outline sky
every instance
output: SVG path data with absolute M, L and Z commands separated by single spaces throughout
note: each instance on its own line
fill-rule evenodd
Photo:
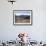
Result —
M 17 11 L 19 12 L 14 12 L 14 16 L 16 13 L 17 16 L 24 15 L 31 15 L 31 11 Z
M 24 15 L 28 15 L 28 16 L 32 14 L 29 13 L 16 13 L 17 16 Z

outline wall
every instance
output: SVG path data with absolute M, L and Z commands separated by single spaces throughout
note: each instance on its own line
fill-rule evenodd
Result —
M 18 33 L 21 32 L 25 32 L 31 35 L 31 38 L 34 40 L 41 41 L 41 40 L 45 41 L 46 39 L 46 1 L 44 0 L 16 0 L 16 4 L 15 2 L 13 5 L 9 2 L 6 0 L 0 0 L 0 41 L 5 40 L 12 40 L 10 39 L 15 40 L 15 38 L 16 38 Z M 14 9 L 19 10 L 23 9 L 24 11 L 24 9 L 33 10 L 33 22 L 32 26 L 14 26 L 13 23 L 13 10 L 16 10 Z

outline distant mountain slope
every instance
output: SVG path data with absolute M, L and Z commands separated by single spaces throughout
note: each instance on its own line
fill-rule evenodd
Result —
M 17 18 L 19 18 L 30 19 L 30 15 L 22 15 L 18 16 L 14 16 Z

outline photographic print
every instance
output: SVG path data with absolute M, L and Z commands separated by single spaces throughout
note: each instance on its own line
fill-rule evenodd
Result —
M 14 10 L 13 13 L 13 24 L 32 24 L 32 10 Z

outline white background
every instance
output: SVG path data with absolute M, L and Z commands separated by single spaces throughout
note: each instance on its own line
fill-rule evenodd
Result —
M 9 0 L 0 0 L 0 41 L 5 40 L 5 41 L 8 40 L 15 40 L 17 36 L 18 33 L 21 32 L 25 32 L 30 34 L 31 36 L 30 35 L 31 39 L 39 41 L 43 40 L 44 42 L 46 39 L 46 0 L 16 0 L 16 1 L 13 5 L 9 2 L 7 1 Z M 33 22 L 32 26 L 17 26 L 15 25 L 14 27 L 13 22 L 13 10 L 33 10 Z

